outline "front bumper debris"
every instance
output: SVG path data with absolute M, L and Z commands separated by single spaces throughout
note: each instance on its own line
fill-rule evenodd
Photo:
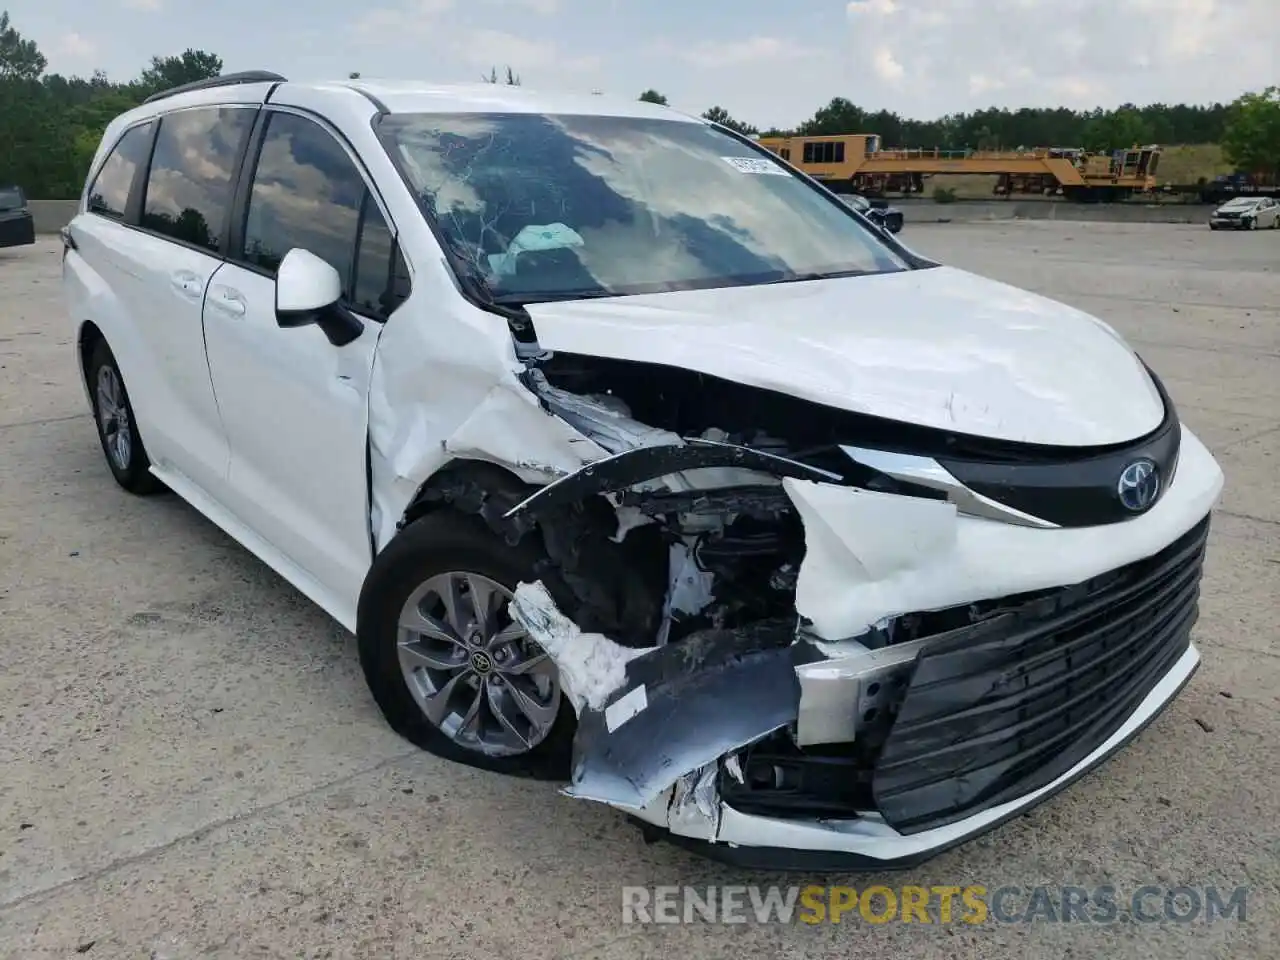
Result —
M 652 833 L 747 866 L 815 869 L 911 865 L 989 828 L 1048 797 L 1106 759 L 1156 716 L 1194 672 L 1200 657 L 1190 642 L 1209 523 L 1207 517 L 1157 554 L 1073 585 L 973 606 L 974 622 L 903 644 L 869 648 L 860 643 L 827 644 L 795 634 L 794 623 L 761 624 L 749 630 L 706 631 L 677 644 L 626 652 L 625 677 L 615 672 L 608 691 L 595 684 L 591 705 L 581 702 L 571 795 L 611 804 L 633 815 Z M 511 614 L 540 639 L 554 606 L 540 584 L 519 587 Z M 576 676 L 575 658 L 599 662 L 604 636 L 580 634 L 572 644 L 556 640 L 554 658 Z M 954 610 L 922 615 L 946 618 Z

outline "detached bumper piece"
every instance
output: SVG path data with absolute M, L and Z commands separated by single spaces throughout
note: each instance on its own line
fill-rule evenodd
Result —
M 1198 614 L 1199 585 L 1209 525 L 1208 518 L 1156 556 L 998 613 L 985 622 L 946 634 L 922 650 L 893 724 L 876 761 L 871 785 L 876 807 L 890 826 L 907 835 L 955 822 L 1043 787 L 1069 771 L 1115 733 L 1190 646 L 1190 632 Z

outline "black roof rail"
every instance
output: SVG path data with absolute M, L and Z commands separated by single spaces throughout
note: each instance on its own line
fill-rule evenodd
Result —
M 274 72 L 259 70 L 250 70 L 216 76 L 191 82 L 158 92 L 144 99 L 143 103 L 150 103 L 183 93 L 205 89 L 242 84 L 287 82 L 287 78 Z

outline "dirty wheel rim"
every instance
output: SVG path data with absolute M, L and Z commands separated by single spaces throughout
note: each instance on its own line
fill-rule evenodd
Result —
M 400 613 L 397 640 L 399 663 L 408 688 L 428 721 L 459 745 L 492 757 L 519 755 L 533 749 L 549 735 L 561 705 L 558 672 L 548 656 L 506 612 L 512 593 L 488 577 L 468 572 L 449 572 L 429 578 L 410 594 Z
M 99 425 L 107 452 L 114 465 L 121 470 L 129 469 L 132 453 L 132 431 L 122 383 L 116 371 L 111 366 L 104 366 L 99 369 L 97 380 L 97 413 Z

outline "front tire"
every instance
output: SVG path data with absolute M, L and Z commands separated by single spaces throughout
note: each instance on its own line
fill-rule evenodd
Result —
M 89 390 L 100 443 L 113 477 L 122 488 L 136 495 L 150 495 L 164 490 L 163 484 L 150 472 L 150 462 L 138 430 L 131 402 L 116 360 L 105 340 L 100 340 L 94 345 L 87 373 Z
M 477 516 L 442 510 L 410 523 L 375 559 L 360 596 L 357 635 L 360 659 L 368 686 L 389 725 L 401 736 L 436 756 L 477 768 L 510 775 L 559 780 L 568 780 L 576 720 L 573 707 L 560 692 L 558 673 L 545 653 L 506 613 L 507 602 L 519 583 L 540 579 L 564 611 L 572 617 L 574 597 L 559 578 L 547 572 L 539 538 L 529 535 L 512 547 Z

